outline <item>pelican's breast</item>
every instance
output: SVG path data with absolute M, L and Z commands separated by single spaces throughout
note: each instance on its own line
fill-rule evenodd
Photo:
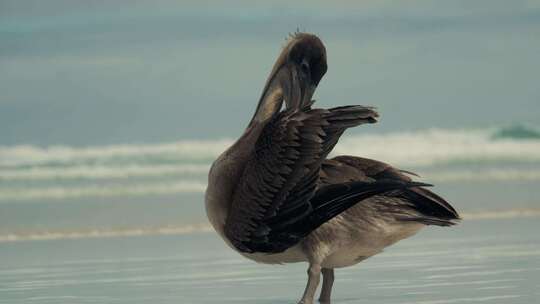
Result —
M 301 245 L 298 244 L 294 246 L 289 248 L 283 252 L 279 253 L 274 253 L 270 254 L 266 253 L 240 253 L 245 257 L 259 263 L 272 264 L 278 264 L 293 263 L 309 261 L 302 250 Z

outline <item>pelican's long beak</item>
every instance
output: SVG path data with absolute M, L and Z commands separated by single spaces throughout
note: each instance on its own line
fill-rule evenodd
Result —
M 297 109 L 309 104 L 320 80 L 326 71 L 326 55 L 324 46 L 320 40 L 314 35 L 303 33 L 297 33 L 287 44 L 276 61 L 263 90 L 255 113 L 251 122 L 260 123 L 268 121 L 273 115 L 281 109 L 283 102 L 285 102 L 287 109 Z

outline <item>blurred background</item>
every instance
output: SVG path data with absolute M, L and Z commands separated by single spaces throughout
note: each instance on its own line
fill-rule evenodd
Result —
M 78 239 L 140 235 L 189 235 L 210 230 L 204 211 L 206 176 L 211 162 L 241 134 L 253 112 L 267 76 L 289 33 L 299 30 L 318 34 L 327 47 L 329 70 L 316 92 L 317 106 L 326 107 L 350 104 L 375 105 L 382 116 L 379 123 L 348 131 L 333 154 L 350 154 L 378 159 L 421 175 L 420 180 L 436 184 L 435 191 L 449 200 L 468 220 L 540 217 L 540 89 L 540 1 L 528 0 L 504 1 L 271 1 L 253 3 L 249 1 L 14 1 L 0 0 L 0 249 L 17 241 Z M 11 250 L 12 258 L 26 250 Z

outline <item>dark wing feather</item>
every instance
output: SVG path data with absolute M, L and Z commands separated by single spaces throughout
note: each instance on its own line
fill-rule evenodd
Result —
M 326 137 L 323 148 L 324 152 L 328 155 L 337 143 L 346 128 L 356 126 L 360 123 L 376 123 L 378 115 L 374 108 L 370 107 L 354 106 L 343 106 L 330 109 L 331 112 L 336 114 L 329 119 L 330 126 L 325 129 Z
M 402 207 L 402 211 L 414 211 L 412 212 L 405 212 L 401 215 L 396 215 L 397 219 L 405 221 L 415 221 L 430 225 L 446 226 L 455 224 L 455 220 L 459 220 L 459 216 L 457 212 L 446 200 L 429 190 L 421 187 L 414 187 L 395 191 L 387 192 L 383 196 L 401 199 L 404 203 Z M 336 182 L 336 176 L 339 172 L 344 173 L 344 170 L 349 170 L 349 174 L 345 174 L 351 179 L 356 180 L 372 180 L 376 181 L 387 180 L 393 180 L 407 182 L 412 179 L 403 173 L 411 174 L 411 172 L 399 170 L 385 163 L 369 159 L 351 156 L 338 156 L 326 162 L 323 166 L 323 173 L 322 177 L 326 177 L 326 183 Z
M 367 198 L 390 191 L 405 189 L 412 187 L 425 186 L 429 186 L 428 184 L 412 182 L 406 182 L 391 180 L 386 181 L 364 182 L 361 181 L 325 186 L 318 189 L 308 203 L 311 205 L 310 212 L 295 220 L 291 220 L 290 214 L 282 217 L 276 218 L 266 223 L 270 228 L 270 233 L 266 236 L 265 247 L 258 247 L 256 251 L 269 252 L 281 252 L 297 243 L 314 230 L 334 217 L 343 212 Z
M 345 129 L 365 122 L 374 122 L 377 115 L 372 109 L 360 106 L 349 106 L 325 110 L 321 109 L 308 109 L 285 111 L 276 115 L 264 129 L 254 148 L 254 152 L 247 164 L 234 194 L 232 203 L 225 227 L 225 234 L 237 249 L 244 252 L 280 252 L 295 244 L 307 233 L 306 228 L 314 229 L 324 222 L 319 222 L 322 216 L 312 216 L 316 210 L 321 215 L 326 209 L 338 210 L 338 206 L 350 206 L 346 197 L 334 201 L 336 206 L 330 205 L 317 210 L 310 200 L 317 195 L 316 190 L 318 185 L 320 166 Z M 357 200 L 367 195 L 410 186 L 402 182 L 387 183 L 352 186 L 349 195 L 358 195 Z M 334 191 L 335 196 L 340 195 Z

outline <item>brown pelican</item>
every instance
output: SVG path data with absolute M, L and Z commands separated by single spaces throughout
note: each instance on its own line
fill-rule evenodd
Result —
M 326 158 L 345 130 L 364 123 L 375 123 L 378 115 L 373 108 L 361 106 L 345 106 L 328 109 L 313 108 L 312 94 L 327 69 L 325 47 L 318 37 L 305 33 L 295 33 L 287 43 L 277 60 L 267 80 L 254 115 L 242 136 L 215 161 L 211 167 L 205 199 L 207 214 L 212 225 L 228 245 L 247 258 L 264 263 L 309 262 L 308 281 L 300 303 L 311 304 L 322 273 L 323 281 L 319 301 L 329 304 L 334 275 L 334 268 L 350 266 L 378 253 L 384 248 L 415 233 L 426 225 L 450 226 L 459 218 L 457 212 L 443 199 L 425 188 L 426 184 L 414 182 L 402 171 L 382 162 L 353 156 L 339 156 L 332 159 Z

